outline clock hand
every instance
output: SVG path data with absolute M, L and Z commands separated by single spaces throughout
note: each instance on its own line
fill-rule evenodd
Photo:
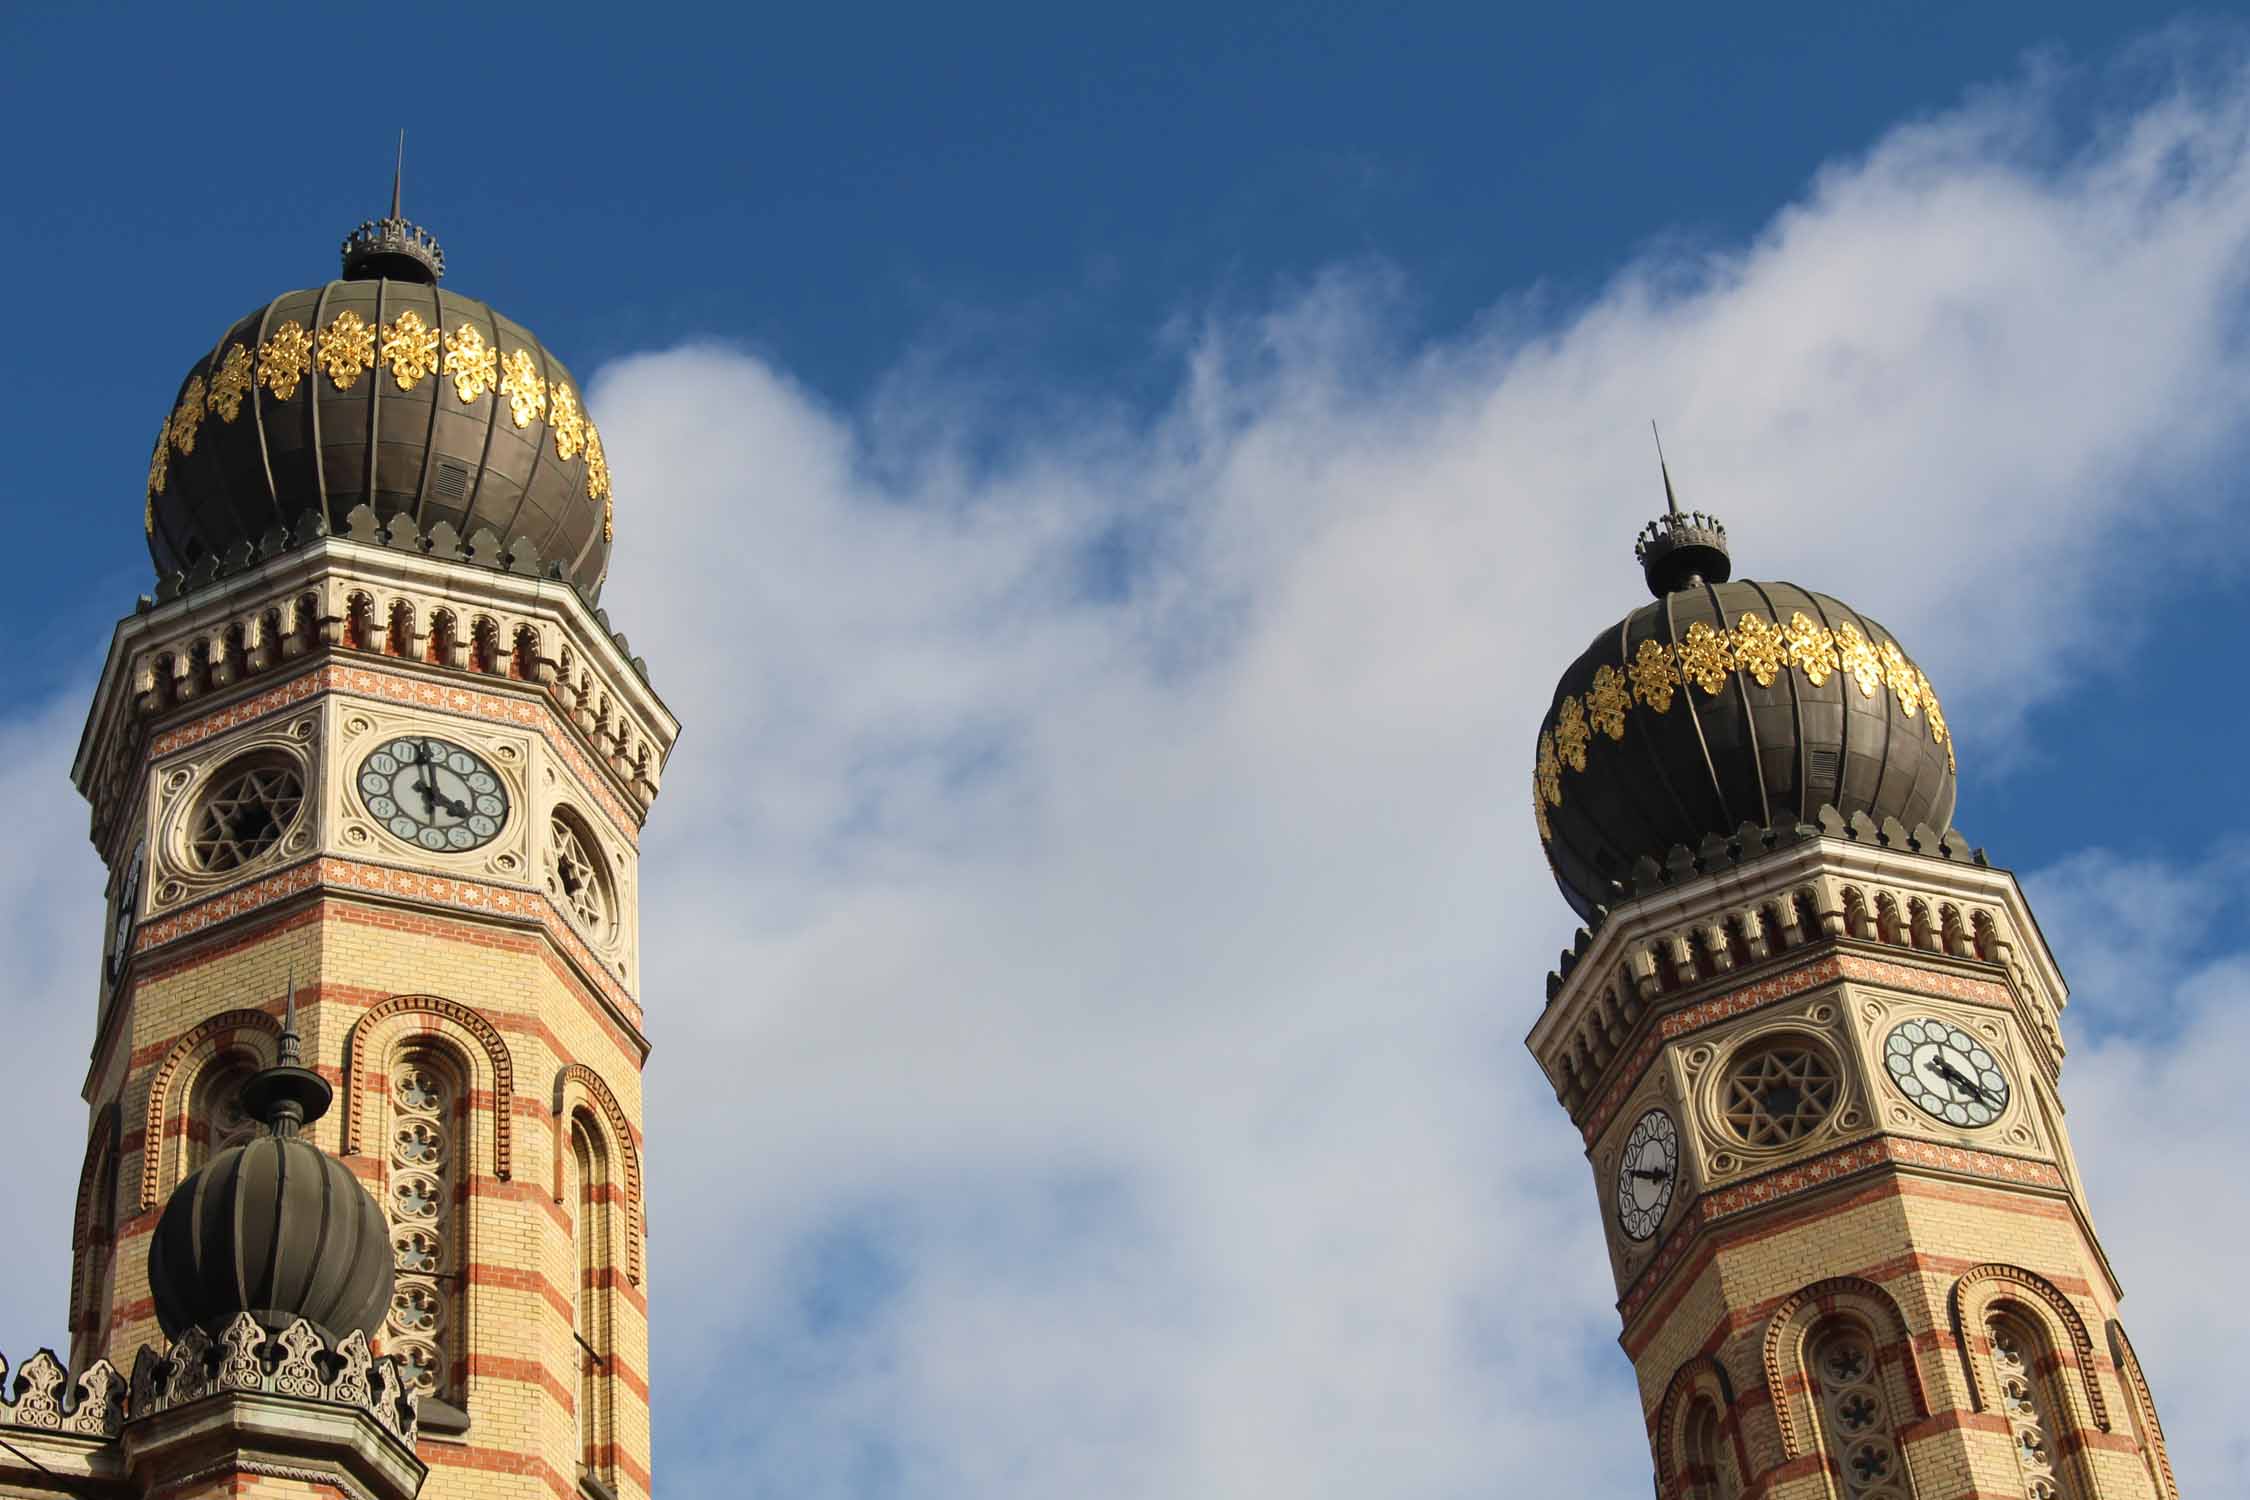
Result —
M 1629 1176 L 1639 1180 L 1653 1182 L 1670 1181 L 1671 1174 L 1669 1170 L 1659 1169 L 1634 1168 L 1629 1170 Z
M 1987 1090 L 1976 1081 L 1954 1067 L 1941 1056 L 1933 1058 L 1931 1066 L 1942 1077 L 1966 1090 L 1979 1100 L 1988 1104 L 1993 1102 Z

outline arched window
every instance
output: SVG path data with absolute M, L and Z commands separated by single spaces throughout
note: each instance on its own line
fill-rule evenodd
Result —
M 182 1156 L 182 1177 L 201 1168 L 218 1152 L 247 1142 L 257 1134 L 257 1124 L 242 1106 L 242 1089 L 259 1065 L 255 1058 L 236 1052 L 213 1059 L 199 1074 L 187 1117 Z
M 2078 1491 L 2055 1446 L 2066 1430 L 2054 1378 L 2055 1360 L 2041 1325 L 2015 1309 L 1996 1308 L 1986 1326 L 1993 1389 L 2014 1438 L 2014 1451 L 2028 1500 L 2078 1500 Z
M 1904 1460 L 1896 1440 L 1895 1414 L 1884 1383 L 1875 1343 L 1865 1331 L 1854 1324 L 1838 1321 L 1818 1330 L 1806 1346 L 1808 1379 L 1832 1472 L 1837 1475 L 1843 1500 L 1903 1500 L 1910 1492 Z
M 1685 1494 L 1692 1500 L 1736 1500 L 1739 1490 L 1731 1457 L 1727 1451 L 1717 1406 L 1709 1398 L 1701 1398 L 1691 1406 L 1683 1427 L 1683 1444 L 1685 1451 Z
M 460 1386 L 461 1289 L 465 1267 L 459 1190 L 467 1097 L 459 1067 L 441 1050 L 410 1045 L 396 1054 L 389 1073 L 386 1210 L 392 1229 L 396 1271 L 394 1297 L 383 1328 L 383 1352 L 400 1357 L 406 1378 L 423 1396 L 425 1425 L 443 1426 L 465 1407 L 465 1393 Z M 451 1410 L 433 1410 L 433 1401 Z
M 615 1493 L 614 1457 L 615 1447 L 613 1400 L 614 1316 L 611 1284 L 615 1273 L 613 1200 L 615 1192 L 606 1144 L 596 1124 L 583 1112 L 575 1112 L 570 1123 L 566 1203 L 570 1207 L 576 1280 L 571 1299 L 578 1366 L 575 1412 L 582 1472 Z

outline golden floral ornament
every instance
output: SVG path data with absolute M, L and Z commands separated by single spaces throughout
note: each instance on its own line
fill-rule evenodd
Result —
M 339 312 L 320 336 L 316 361 L 338 390 L 349 390 L 363 373 L 375 364 L 376 332 L 356 310 L 346 309 Z
M 1581 702 L 1575 695 L 1564 700 L 1555 728 L 1555 742 L 1561 760 L 1575 771 L 1585 771 L 1589 729 Z
M 1842 670 L 1854 678 L 1863 697 L 1872 697 L 1883 678 L 1881 661 L 1874 647 L 1852 622 L 1847 621 L 1835 633 L 1838 660 Z
M 1541 842 L 1552 841 L 1552 828 L 1547 813 L 1546 804 L 1541 794 L 1537 776 L 1535 772 L 1532 789 L 1535 824 Z
M 1802 610 L 1794 612 L 1783 634 L 1789 663 L 1802 671 L 1813 686 L 1821 686 L 1838 667 L 1835 638 L 1827 626 L 1816 624 Z
M 1715 695 L 1723 690 L 1734 664 L 1728 637 L 1703 621 L 1695 621 L 1688 626 L 1685 637 L 1678 647 L 1679 664 L 1684 675 L 1708 695 Z
M 1647 704 L 1660 714 L 1668 710 L 1680 678 L 1667 646 L 1653 639 L 1643 639 L 1628 670 L 1636 700 Z
M 480 331 L 473 324 L 464 324 L 445 337 L 444 374 L 453 380 L 458 398 L 463 404 L 471 404 L 498 383 L 498 358 L 496 349 L 485 341 Z
M 1552 732 L 1542 732 L 1538 744 L 1538 751 L 1535 766 L 1535 790 L 1539 799 L 1547 805 L 1560 806 L 1562 801 L 1560 782 L 1561 765 Z
M 259 347 L 257 377 L 277 401 L 288 401 L 311 366 L 312 341 L 304 327 L 292 318 L 279 325 Z
M 380 360 L 387 366 L 398 389 L 403 392 L 412 390 L 422 380 L 437 372 L 441 356 L 441 341 L 438 332 L 426 324 L 418 312 L 407 308 L 381 330 Z
M 1781 629 L 1768 622 L 1757 611 L 1745 611 L 1730 629 L 1734 662 L 1743 670 L 1749 672 L 1759 687 L 1771 687 L 1777 675 L 1787 665 L 1787 648 Z
M 171 441 L 183 456 L 194 452 L 199 425 L 204 415 L 206 395 L 205 382 L 199 374 L 190 377 L 170 421 Z
M 228 348 L 211 380 L 206 400 L 206 410 L 218 414 L 223 422 L 230 424 L 238 419 L 242 403 L 252 388 L 253 379 L 251 355 L 244 345 L 237 343 Z
M 549 425 L 552 432 L 558 457 L 566 461 L 573 459 L 585 445 L 586 421 L 572 387 L 566 382 L 557 381 L 551 386 Z
M 509 353 L 500 365 L 502 376 L 499 386 L 500 393 L 509 397 L 512 423 L 520 430 L 545 413 L 547 406 L 546 384 L 532 355 L 526 349 L 518 348 Z
M 586 493 L 589 499 L 601 501 L 603 508 L 603 523 L 602 536 L 605 543 L 613 540 L 613 504 L 610 476 L 602 443 L 594 423 L 587 421 L 585 432 Z
M 1948 741 L 1948 728 L 1937 696 L 1927 677 L 1917 668 L 1914 672 L 1919 695 L 1927 710 L 1927 721 L 1932 741 L 1942 745 Z
M 1624 674 L 1606 663 L 1596 669 L 1591 688 L 1585 699 L 1587 716 L 1592 727 L 1615 741 L 1621 741 L 1624 735 L 1626 711 L 1631 701 Z
M 151 498 L 165 492 L 168 482 L 171 429 L 171 420 L 168 416 L 160 426 L 159 434 L 149 462 L 147 490 Z M 153 535 L 153 507 L 151 503 L 146 519 L 146 531 Z
M 1879 651 L 1886 685 L 1891 689 L 1903 713 L 1909 718 L 1915 717 L 1921 707 L 1922 695 L 1917 672 L 1894 640 L 1886 640 Z

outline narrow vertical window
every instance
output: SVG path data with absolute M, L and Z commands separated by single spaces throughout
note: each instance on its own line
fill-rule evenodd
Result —
M 2019 1316 L 2003 1312 L 1989 1320 L 1987 1327 L 1993 1383 L 2003 1415 L 2009 1423 L 2027 1500 L 2075 1500 L 2076 1491 L 2058 1460 L 2054 1444 L 2063 1432 L 2052 1377 L 2052 1362 L 2046 1340 L 2035 1327 Z
M 1811 1342 L 1810 1383 L 1823 1433 L 1845 1500 L 1900 1500 L 1908 1493 L 1903 1459 L 1896 1442 L 1894 1421 L 1873 1342 L 1859 1329 L 1842 1325 L 1822 1332 Z
M 1719 1413 L 1715 1404 L 1705 1397 L 1691 1407 L 1683 1427 L 1686 1470 L 1685 1494 L 1692 1500 L 1735 1500 L 1739 1493 L 1733 1463 L 1726 1452 Z
M 213 1060 L 198 1079 L 184 1132 L 181 1171 L 183 1177 L 207 1164 L 216 1153 L 247 1142 L 257 1134 L 257 1125 L 242 1105 L 242 1089 L 256 1069 L 254 1060 L 232 1056 Z
M 609 1187 L 605 1152 L 583 1116 L 571 1121 L 570 1160 L 576 1281 L 572 1297 L 573 1329 L 579 1374 L 576 1407 L 582 1473 L 608 1486 L 613 1483 L 608 1458 L 613 1440 L 608 1397 L 612 1350 L 609 1299 L 610 1254 Z
M 461 1273 L 455 1191 L 459 1137 L 457 1116 L 462 1096 L 453 1073 L 439 1059 L 423 1053 L 403 1056 L 392 1071 L 387 1205 L 395 1257 L 396 1283 L 384 1330 L 384 1352 L 400 1358 L 407 1381 L 424 1396 L 460 1408 L 463 1394 L 455 1388 L 454 1361 L 449 1356 L 459 1319 L 454 1295 Z

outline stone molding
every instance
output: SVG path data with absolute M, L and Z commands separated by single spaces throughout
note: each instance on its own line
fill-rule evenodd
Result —
M 2161 1500 L 2180 1500 L 2180 1492 L 2169 1459 L 2166 1441 L 2143 1370 L 2119 1320 L 2112 1318 L 2106 1323 L 2112 1361 L 2118 1370 L 2130 1401 L 2141 1447 Z
M 642 1210 L 642 1174 L 637 1140 L 627 1115 L 599 1075 L 585 1064 L 569 1063 L 558 1071 L 553 1090 L 553 1199 L 558 1206 L 564 1202 L 563 1143 L 568 1087 L 576 1082 L 595 1103 L 616 1141 L 624 1164 L 627 1229 L 627 1260 L 629 1281 L 638 1287 L 642 1280 L 643 1233 Z
M 206 1043 L 239 1031 L 261 1032 L 271 1043 L 278 1038 L 280 1026 L 273 1016 L 258 1008 L 234 1009 L 206 1019 L 179 1036 L 150 1075 L 144 1110 L 139 1211 L 147 1212 L 157 1207 L 163 1185 L 161 1179 L 165 1121 L 171 1111 L 176 1082 L 189 1057 Z M 272 1062 L 271 1049 L 263 1061 Z
M 396 1017 L 430 1016 L 454 1023 L 476 1041 L 488 1059 L 492 1074 L 494 1176 L 505 1181 L 512 1177 L 513 1094 L 514 1064 L 504 1038 L 482 1015 L 462 1003 L 430 994 L 405 994 L 382 1001 L 357 1018 L 347 1036 L 342 1093 L 348 1105 L 343 1137 L 344 1155 L 362 1155 L 366 1122 L 372 1110 L 373 1079 L 383 1076 L 369 1065 L 376 1030 Z M 407 1026 L 384 1040 L 392 1042 L 421 1033 Z

